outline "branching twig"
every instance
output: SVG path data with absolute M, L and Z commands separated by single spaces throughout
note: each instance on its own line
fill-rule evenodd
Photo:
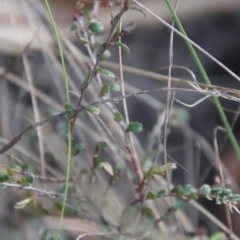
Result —
M 217 139 L 217 133 L 219 130 L 222 131 L 226 132 L 226 131 L 223 127 L 219 126 L 214 129 L 214 137 L 213 141 L 215 152 L 216 161 L 218 166 L 220 177 L 221 180 L 220 180 L 223 187 L 224 188 L 226 188 L 225 180 L 224 178 L 223 171 L 221 163 L 219 156 L 219 149 Z M 232 233 L 231 234 L 233 233 L 233 229 L 232 224 L 230 212 L 226 204 L 225 208 L 227 221 L 228 226 Z
M 11 148 L 20 140 L 24 137 L 25 134 L 30 132 L 36 128 L 45 124 L 49 122 L 51 122 L 59 120 L 64 116 L 68 114 L 73 112 L 77 112 L 77 113 L 83 110 L 93 106 L 98 107 L 106 103 L 117 103 L 122 100 L 128 98 L 132 97 L 136 97 L 139 95 L 157 91 L 162 91 L 160 90 L 167 91 L 175 90 L 177 89 L 175 88 L 168 89 L 166 88 L 157 88 L 149 90 L 144 90 L 136 93 L 130 94 L 109 99 L 103 99 L 99 100 L 87 105 L 83 106 L 76 107 L 67 111 L 63 111 L 54 115 L 51 116 L 41 121 L 31 125 L 14 138 L 7 144 L 0 149 L 0 154 L 4 153 Z M 197 90 L 185 89 L 180 89 L 180 88 L 176 90 L 197 92 L 204 95 L 211 94 L 219 97 L 223 97 L 230 100 L 234 99 L 231 97 L 227 98 L 227 94 L 223 95 L 221 93 L 213 91 L 199 92 Z M 240 98 L 235 97 L 237 98 L 234 98 L 237 102 L 240 102 Z
M 48 191 L 32 187 L 33 186 L 22 186 L 18 184 L 9 183 L 5 182 L 1 182 L 3 183 L 0 183 L 0 185 L 7 187 L 11 187 L 19 189 L 23 189 L 28 190 L 39 193 L 41 197 L 45 195 L 50 197 L 53 198 L 60 196 L 61 194 L 58 193 L 53 191 Z
M 97 53 L 97 58 L 95 63 L 91 71 L 86 84 L 84 85 L 82 85 L 81 90 L 80 97 L 78 101 L 78 106 L 77 104 L 78 108 L 81 104 L 87 89 L 92 80 L 96 73 L 96 70 L 106 49 L 108 48 L 110 43 L 111 43 L 112 37 L 113 34 L 117 25 L 118 24 L 121 17 L 128 9 L 128 0 L 125 0 L 124 5 L 120 12 L 116 15 L 113 22 L 107 38 L 105 42 L 102 46 L 98 54 Z M 77 113 L 73 120 L 71 126 L 71 130 L 72 130 L 77 117 Z

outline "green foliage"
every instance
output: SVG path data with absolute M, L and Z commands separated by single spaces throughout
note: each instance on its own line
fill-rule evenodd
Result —
M 117 110 L 114 114 L 114 121 L 119 122 L 122 120 L 122 116 L 121 115 Z
M 120 86 L 116 83 L 106 83 L 104 84 L 103 84 L 100 90 L 100 95 L 101 97 L 105 96 L 108 92 L 113 92 L 120 91 Z
M 109 70 L 99 67 L 96 68 L 97 73 L 103 74 L 115 79 L 117 82 L 118 79 L 115 75 L 114 73 Z
M 228 134 L 230 140 L 235 152 L 238 157 L 239 163 L 240 161 L 240 148 L 238 143 L 233 133 L 232 128 L 229 123 L 219 100 L 217 96 L 213 96 L 213 100 L 215 104 L 221 119 L 222 119 L 223 124 Z M 187 40 L 185 40 L 186 44 L 187 45 L 192 56 L 202 75 L 204 80 L 207 85 L 212 85 L 210 80 L 198 56 L 194 48 L 191 43 Z M 183 35 L 187 37 L 187 35 L 174 9 L 169 0 L 165 0 L 166 3 L 169 9 L 176 24 L 180 30 L 180 31 Z
M 109 59 L 111 56 L 111 52 L 107 49 L 106 49 L 103 54 L 101 58 L 101 61 Z
M 102 32 L 104 28 L 103 24 L 101 22 L 97 21 L 95 22 L 91 22 L 88 27 L 93 33 L 98 34 Z
M 84 144 L 80 142 L 76 142 L 78 143 L 72 144 L 72 149 L 71 154 L 72 156 L 76 156 L 83 148 L 84 150 Z
M 64 214 L 80 218 L 95 219 L 105 227 L 110 226 L 120 230 L 119 232 L 129 234 L 129 230 L 132 230 L 136 219 L 140 219 L 137 228 L 146 229 L 146 218 L 151 229 L 160 221 L 169 221 L 172 215 L 178 210 L 185 211 L 189 201 L 202 197 L 211 200 L 215 200 L 216 204 L 225 204 L 230 208 L 240 206 L 240 195 L 233 193 L 231 189 L 225 189 L 220 186 L 212 187 L 206 184 L 197 189 L 190 185 L 184 186 L 175 186 L 171 190 L 151 188 L 151 183 L 148 187 L 149 180 L 153 181 L 160 178 L 165 178 L 166 172 L 176 168 L 176 163 L 169 163 L 159 166 L 155 165 L 154 160 L 157 150 L 146 160 L 143 170 L 143 176 L 138 177 L 138 166 L 135 161 L 132 146 L 126 146 L 128 157 L 121 153 L 109 158 L 109 152 L 113 150 L 111 144 L 101 140 L 101 134 L 94 136 L 94 141 L 86 140 L 87 154 L 91 156 L 92 162 L 84 168 L 80 168 L 77 164 L 71 164 L 71 158 L 79 153 L 84 148 L 84 144 L 80 142 L 72 143 L 74 139 L 73 123 L 77 113 L 71 110 L 75 107 L 70 103 L 68 85 L 62 52 L 59 40 L 56 33 L 63 69 L 67 102 L 64 110 L 69 111 L 67 115 L 67 138 L 68 142 L 67 171 L 65 183 L 61 187 L 62 179 L 48 177 L 49 173 L 55 172 L 49 167 L 52 171 L 47 172 L 47 177 L 41 175 L 37 176 L 31 173 L 31 165 L 15 163 L 12 157 L 8 156 L 9 164 L 0 170 L 0 185 L 5 188 L 9 182 L 14 185 L 19 191 L 25 189 L 36 191 L 34 177 L 38 178 L 37 184 L 42 180 L 47 182 L 53 180 L 55 185 L 59 184 L 56 192 L 42 190 L 37 189 L 37 194 L 33 197 L 29 196 L 23 200 L 16 203 L 14 209 L 22 209 L 35 202 L 41 196 L 58 197 L 53 208 L 55 212 L 61 211 L 61 218 L 56 237 L 52 237 L 48 230 L 43 230 L 40 235 L 42 240 L 61 240 L 58 236 Z M 76 32 L 80 41 L 91 53 L 91 65 L 84 78 L 80 90 L 81 97 L 84 96 L 86 90 L 98 73 L 112 78 L 117 81 L 118 79 L 114 73 L 108 69 L 99 66 L 100 61 L 108 59 L 111 55 L 109 48 L 113 46 L 118 46 L 130 56 L 131 52 L 127 45 L 117 39 L 131 33 L 136 26 L 134 22 L 130 23 L 121 30 L 119 20 L 123 15 L 119 14 L 112 18 L 112 28 L 106 42 L 100 42 L 96 36 L 104 30 L 103 24 L 97 20 L 97 14 L 94 10 L 85 8 L 85 1 L 78 1 L 76 9 L 79 14 L 72 23 L 71 30 Z M 136 179 L 133 193 L 134 199 L 131 205 L 127 202 L 121 212 L 118 225 L 114 226 L 105 216 L 105 210 L 110 201 L 108 197 L 109 189 L 117 182 L 128 176 L 130 169 L 134 169 Z M 164 214 L 156 219 L 155 212 L 147 203 L 156 202 L 161 198 L 171 197 L 175 200 L 166 207 Z M 188 112 L 182 109 L 176 109 L 171 115 L 169 121 L 170 126 L 177 126 L 185 124 L 189 119 Z M 104 97 L 109 93 L 122 90 L 117 82 L 98 84 L 97 94 L 92 99 Z M 82 109 L 96 115 L 100 114 L 101 106 L 95 103 L 86 108 L 83 102 L 79 101 L 78 106 L 83 106 Z M 139 122 L 130 122 L 124 131 L 138 133 L 143 130 L 143 125 Z M 123 128 L 125 121 L 115 107 L 111 109 L 114 114 L 115 127 L 119 123 Z M 226 234 L 218 233 L 209 238 L 213 240 L 223 240 Z M 143 10 L 133 7 L 125 6 L 126 11 L 135 9 L 147 17 Z M 87 189 L 86 193 L 78 195 L 80 188 Z M 131 165 L 121 160 L 131 159 Z M 104 181 L 98 180 L 101 173 L 104 177 Z M 114 140 L 118 141 L 123 136 L 117 137 L 113 136 Z M 143 237 L 146 231 L 135 238 Z M 106 126 L 110 128 L 107 121 L 103 118 L 103 122 L 106 121 Z M 123 238 L 114 235 L 114 239 Z M 128 142 L 127 136 L 123 143 Z M 80 30 L 80 23 L 84 23 Z M 116 159 L 115 166 L 112 160 Z M 92 147 L 92 142 L 97 144 Z M 135 237 L 131 231 L 131 237 Z M 127 169 L 126 174 L 123 173 Z M 151 234 L 151 230 L 147 234 Z
M 132 54 L 131 53 L 130 49 L 127 47 L 128 46 L 122 43 L 123 42 L 115 41 L 114 44 L 115 45 L 122 48 L 127 54 L 128 55 Z
M 127 131 L 135 133 L 139 133 L 140 132 L 143 130 L 143 125 L 139 122 L 133 122 L 129 123 L 129 124 L 126 130 Z
M 71 112 L 67 114 L 67 118 L 70 120 L 74 118 L 76 115 L 76 113 L 75 112 Z M 66 103 L 65 106 L 65 110 L 68 111 L 73 109 L 73 105 L 72 105 L 68 103 Z
M 34 179 L 34 175 L 33 174 L 28 172 L 25 177 L 27 183 L 32 184 Z
M 97 147 L 101 150 L 108 147 L 108 144 L 105 142 L 98 142 Z
M 210 240 L 223 240 L 227 239 L 226 236 L 226 234 L 222 232 L 217 232 L 219 233 L 216 233 L 210 237 Z
M 122 163 L 117 163 L 115 167 L 115 173 L 117 176 L 121 176 L 124 170 L 124 165 L 120 164 Z
M 21 169 L 22 171 L 26 171 L 29 167 L 27 163 L 23 163 L 25 164 L 22 164 Z
M 102 157 L 98 157 L 94 159 L 94 169 L 98 169 L 102 168 L 102 163 L 106 161 L 106 159 Z
M 5 182 L 9 180 L 10 179 L 9 175 L 3 172 L 0 172 L 0 182 Z
M 144 215 L 149 218 L 153 218 L 154 217 L 153 210 L 150 208 L 146 206 L 144 206 L 142 210 L 143 215 Z
M 134 22 L 132 22 L 125 27 L 123 29 L 121 32 L 122 37 L 123 36 L 128 35 L 135 29 L 136 25 Z
M 100 91 L 100 96 L 102 96 L 102 97 L 106 95 L 109 91 L 109 84 L 107 83 L 105 84 L 103 84 Z
M 93 107 L 88 107 L 87 110 L 91 113 L 95 115 L 96 115 L 100 114 L 100 110 L 101 112 L 100 108 L 92 106 Z
M 92 71 L 93 70 L 89 69 L 85 76 L 85 77 L 83 81 L 82 87 L 84 88 L 87 87 L 88 84 L 90 79 L 90 74 L 91 76 Z
M 120 91 L 120 87 L 119 84 L 118 84 L 114 82 L 113 82 L 109 84 L 109 88 L 110 92 L 115 92 Z

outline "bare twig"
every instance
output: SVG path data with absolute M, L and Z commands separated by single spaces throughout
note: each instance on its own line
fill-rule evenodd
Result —
M 158 16 L 150 10 L 136 0 L 132 0 L 132 1 L 143 9 L 151 15 L 157 19 L 166 26 L 170 29 L 171 29 L 177 34 L 185 40 L 186 40 L 190 43 L 197 49 L 204 54 L 210 59 L 217 64 L 223 69 L 227 72 L 238 81 L 240 81 L 240 77 L 239 77 L 233 72 L 223 64 L 210 54 L 194 42 L 190 39 L 182 34 L 181 32 L 174 28 L 160 17 Z
M 53 191 L 48 191 L 32 187 L 33 186 L 22 186 L 18 184 L 9 183 L 5 182 L 2 182 L 1 185 L 5 187 L 10 187 L 19 189 L 23 189 L 28 190 L 39 193 L 41 197 L 45 195 L 50 197 L 53 198 L 60 196 L 61 194 L 58 193 Z
M 214 138 L 213 140 L 215 152 L 216 161 L 218 166 L 220 175 L 221 183 L 224 189 L 226 187 L 225 185 L 225 181 L 222 168 L 221 162 L 219 156 L 219 151 L 217 139 L 217 132 L 220 130 L 225 132 L 226 130 L 222 127 L 219 126 L 214 129 Z M 228 226 L 231 231 L 231 236 L 233 233 L 233 231 L 231 218 L 230 211 L 227 205 L 225 207 L 227 222 Z
M 167 164 L 167 134 L 168 122 L 171 111 L 172 106 L 174 97 L 175 95 L 175 91 L 171 92 L 169 91 L 167 92 L 166 109 L 164 123 L 163 130 L 163 134 L 162 132 L 163 138 L 163 149 L 164 159 L 164 163 Z M 170 90 L 171 86 L 171 77 L 173 61 L 173 41 L 174 33 L 172 29 L 171 30 L 170 38 L 169 51 L 169 60 L 168 79 L 168 87 Z M 170 192 L 170 175 L 168 171 L 166 174 L 167 178 L 167 183 L 168 189 Z M 179 0 L 176 0 L 175 5 L 175 10 L 177 9 L 178 1 Z M 174 28 L 174 20 L 172 20 L 172 28 Z M 160 141 L 162 140 L 160 139 L 159 139 Z
M 139 187 L 141 186 L 142 176 L 143 175 L 137 155 L 135 147 L 132 133 L 131 132 L 129 133 L 125 133 L 126 142 L 125 146 L 128 151 L 131 158 L 132 164 L 134 168 L 134 171 L 137 177 Z M 120 46 L 118 47 L 119 61 L 119 70 L 120 74 L 121 90 L 122 96 L 126 95 L 125 94 L 125 88 L 123 72 L 122 59 L 122 50 Z M 127 103 L 126 99 L 123 99 L 123 106 L 126 123 L 128 125 L 130 121 L 129 122 L 129 117 Z M 121 15 L 119 22 L 119 31 L 121 31 L 122 27 L 122 17 Z M 125 2 L 122 2 L 122 7 L 124 7 Z M 121 36 L 119 36 L 119 42 L 121 42 Z M 140 195 L 142 190 L 143 189 L 140 189 Z
M 10 19 L 15 31 L 18 40 L 18 44 L 20 49 L 20 52 L 22 52 L 22 58 L 26 74 L 27 81 L 28 81 L 31 98 L 32 102 L 34 115 L 35 121 L 36 122 L 40 121 L 40 116 L 37 99 L 34 89 L 34 83 L 32 73 L 30 66 L 30 64 L 27 58 L 26 51 L 24 51 L 25 47 L 22 46 L 21 41 L 21 40 L 18 33 L 17 35 L 17 22 L 10 10 L 8 11 Z M 41 174 L 44 178 L 46 176 L 45 163 L 44 152 L 43 137 L 41 129 L 37 128 L 37 134 L 39 142 L 39 147 L 41 163 Z M 26 11 L 26 13 L 27 16 L 30 24 L 30 27 L 33 28 L 31 18 L 30 20 L 29 12 L 31 11 Z M 22 3 L 24 8 L 26 10 L 27 6 L 27 4 L 26 3 Z

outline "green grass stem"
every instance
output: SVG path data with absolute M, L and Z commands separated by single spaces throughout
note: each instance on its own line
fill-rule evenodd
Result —
M 240 149 L 237 141 L 234 135 L 231 127 L 227 119 L 224 111 L 218 98 L 219 97 L 213 96 L 213 100 L 216 106 L 221 119 L 229 137 L 230 141 L 237 156 L 240 163 Z M 199 58 L 191 43 L 187 40 L 185 40 L 186 43 L 198 67 L 203 77 L 206 84 L 211 85 L 211 82 Z M 179 29 L 182 34 L 187 37 L 187 35 L 178 17 L 171 4 L 169 0 L 165 0 L 166 3 L 171 13 L 173 18 Z
M 56 240 L 58 239 L 60 230 L 61 230 L 64 213 L 66 204 L 68 187 L 69 183 L 70 174 L 71 160 L 71 125 L 69 119 L 68 122 L 68 126 L 67 124 L 68 132 L 68 140 L 67 159 L 67 163 L 66 178 L 64 194 L 62 207 L 61 214 L 57 230 L 54 239 Z M 64 79 L 65 91 L 67 104 L 70 104 L 70 100 L 68 82 L 67 74 L 65 64 L 63 53 L 58 33 L 56 26 L 50 7 L 48 3 L 48 0 L 44 0 L 52 25 L 57 43 L 59 53 L 61 61 L 62 68 Z

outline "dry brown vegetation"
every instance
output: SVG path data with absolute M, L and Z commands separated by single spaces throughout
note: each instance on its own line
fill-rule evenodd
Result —
M 216 134 L 216 126 L 223 125 L 210 98 L 214 95 L 220 99 L 236 137 L 239 135 L 239 72 L 233 63 L 240 45 L 232 39 L 238 36 L 240 31 L 237 21 L 240 6 L 239 1 L 196 1 L 178 0 L 177 13 L 182 21 L 190 38 L 204 48 L 208 54 L 213 54 L 217 59 L 214 64 L 205 54 L 199 54 L 206 70 L 213 81 L 212 87 L 205 84 L 181 37 L 163 24 L 160 20 L 166 20 L 171 26 L 172 18 L 164 1 L 139 1 L 146 9 L 139 11 L 138 1 L 122 1 L 129 6 L 125 9 L 118 5 L 107 6 L 108 1 L 88 1 L 84 7 L 79 6 L 76 14 L 76 1 L 49 1 L 57 25 L 66 66 L 71 105 L 66 105 L 68 98 L 65 92 L 64 75 L 53 29 L 43 1 L 24 0 L 20 1 L 0 0 L 0 7 L 0 112 L 0 139 L 2 148 L 0 152 L 1 207 L 0 216 L 0 239 L 54 239 L 62 208 L 66 182 L 69 125 L 72 130 L 70 175 L 67 199 L 60 235 L 64 239 L 202 239 L 237 239 L 240 235 L 238 227 L 239 219 L 238 205 L 239 179 L 239 160 L 221 127 Z M 102 23 L 104 30 L 98 34 L 91 27 L 88 21 Z M 121 22 L 120 34 L 115 32 L 111 19 L 111 11 L 114 16 L 118 15 L 116 26 Z M 106 49 L 111 51 L 110 59 L 99 61 Z M 95 9 L 88 20 L 85 9 Z M 75 31 L 70 31 L 74 10 Z M 192 107 L 180 105 L 179 101 L 190 104 L 194 103 Z M 234 59 L 224 62 L 226 54 Z M 216 202 L 223 204 L 221 208 L 216 208 Z M 207 201 L 202 206 L 197 199 Z M 228 72 L 224 70 L 225 65 L 230 68 Z M 232 189 L 233 193 L 228 192 L 225 188 Z M 226 26 L 219 20 L 225 19 Z M 131 23 L 136 22 L 135 29 Z M 203 102 L 198 101 L 205 97 Z

